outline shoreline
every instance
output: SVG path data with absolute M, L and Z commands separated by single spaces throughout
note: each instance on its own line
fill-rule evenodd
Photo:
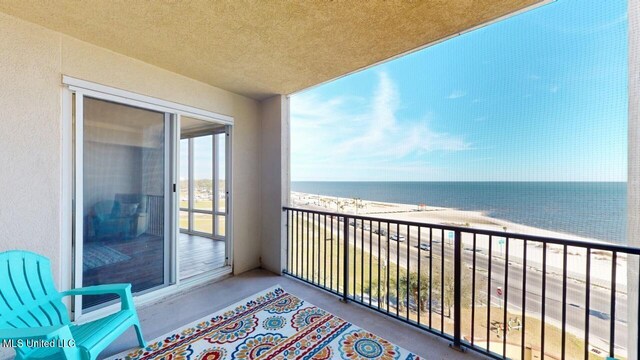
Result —
M 304 203 L 321 208 L 326 211 L 341 212 L 356 215 L 378 217 L 373 215 L 384 215 L 388 219 L 422 222 L 447 226 L 467 227 L 477 229 L 503 231 L 505 227 L 509 233 L 540 236 L 569 240 L 574 240 L 591 243 L 609 244 L 608 242 L 598 239 L 590 238 L 554 230 L 549 230 L 528 225 L 521 224 L 489 216 L 486 211 L 459 210 L 455 208 L 439 207 L 435 206 L 395 203 L 371 200 L 358 200 L 358 211 L 353 204 L 354 199 L 297 192 L 291 191 L 292 202 L 295 206 Z M 336 201 L 346 205 L 342 208 L 336 205 Z M 407 214 L 404 216 L 394 216 L 394 214 Z M 433 221 L 421 221 L 429 218 Z M 320 200 L 319 204 L 313 202 Z
M 467 227 L 471 229 L 477 229 L 497 231 L 505 231 L 510 233 L 580 241 L 587 243 L 607 243 L 604 241 L 556 231 L 543 229 L 491 217 L 480 211 L 471 211 L 432 206 L 391 203 L 380 201 L 353 199 L 296 192 L 291 191 L 291 206 L 318 210 L 381 218 L 391 220 L 420 222 L 448 226 Z M 609 287 L 611 276 L 611 254 L 592 249 L 591 262 L 591 281 L 593 286 Z M 571 264 L 568 275 L 575 280 L 584 280 L 586 276 L 586 250 L 568 247 L 567 262 Z M 563 245 L 548 244 L 547 249 L 547 273 L 557 273 L 562 271 L 563 255 Z M 527 242 L 527 269 L 542 271 L 542 245 L 538 242 Z M 627 261 L 625 254 L 618 254 L 617 261 L 616 282 L 619 290 L 626 293 Z M 524 245 L 524 241 L 515 239 L 510 245 L 509 254 L 510 262 L 522 261 Z M 463 234 L 462 242 L 465 249 L 473 246 L 472 234 Z M 488 240 L 475 242 L 478 250 L 488 252 Z M 498 257 L 499 252 L 494 245 L 493 257 Z

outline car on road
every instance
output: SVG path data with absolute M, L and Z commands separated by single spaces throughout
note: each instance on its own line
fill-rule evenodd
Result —
M 387 231 L 383 229 L 377 229 L 373 231 L 374 234 L 378 234 L 384 236 L 388 235 L 387 234 Z
M 401 242 L 403 242 L 407 239 L 404 237 L 406 236 L 400 235 L 395 234 L 390 236 L 390 240 Z
M 591 309 L 589 312 L 591 316 L 593 316 L 603 320 L 610 320 L 610 315 L 606 313 L 599 311 Z
M 425 243 L 421 243 L 419 246 L 419 247 L 421 250 L 430 251 L 431 249 L 430 245 Z

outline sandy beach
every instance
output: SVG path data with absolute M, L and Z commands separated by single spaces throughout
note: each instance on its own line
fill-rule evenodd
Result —
M 324 211 L 342 213 L 395 220 L 418 222 L 448 226 L 467 227 L 471 229 L 479 229 L 518 234 L 539 236 L 588 242 L 603 242 L 598 240 L 524 225 L 490 217 L 481 212 L 461 210 L 417 204 L 402 204 L 344 198 L 292 192 L 291 197 L 292 206 Z M 591 257 L 591 280 L 593 284 L 608 288 L 611 277 L 611 253 L 594 250 Z M 586 270 L 586 249 L 568 247 L 568 276 L 577 281 L 584 281 Z M 563 246 L 550 244 L 547 249 L 547 268 L 549 273 L 562 273 Z M 541 271 L 542 265 L 542 243 L 529 241 L 527 248 L 527 265 L 529 269 Z M 627 265 L 626 255 L 618 255 L 616 276 L 617 290 L 622 293 L 626 293 Z M 522 262 L 524 244 L 523 240 L 511 239 L 509 246 L 509 262 Z M 476 242 L 477 249 L 488 253 L 488 237 L 478 236 Z M 463 234 L 463 247 L 468 248 L 473 246 L 473 234 Z M 494 238 L 493 251 L 494 257 L 503 257 L 504 253 L 497 247 Z M 433 237 L 438 239 L 439 235 Z

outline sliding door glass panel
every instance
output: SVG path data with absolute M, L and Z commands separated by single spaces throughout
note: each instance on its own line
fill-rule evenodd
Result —
M 205 233 L 209 235 L 212 234 L 213 228 L 213 215 L 210 214 L 194 213 L 194 231 L 201 233 Z
M 217 235 L 223 237 L 227 234 L 225 233 L 226 217 L 223 215 L 218 215 L 217 218 Z
M 197 209 L 211 211 L 213 210 L 213 136 L 209 135 L 197 137 L 193 139 L 193 161 L 194 167 L 193 171 L 194 175 L 194 208 Z
M 181 230 L 188 230 L 189 228 L 189 213 L 186 211 L 180 211 L 179 226 Z
M 167 172 L 165 165 L 167 145 L 165 141 L 165 114 L 85 97 L 83 123 L 83 205 L 84 233 L 82 234 L 83 286 L 113 283 L 132 283 L 134 293 L 158 287 L 166 284 L 165 271 L 165 179 Z M 111 300 L 115 296 L 84 296 L 82 308 L 88 308 Z
M 226 172 L 226 133 L 216 134 L 216 163 L 217 167 L 216 172 L 216 179 L 218 186 L 218 190 L 216 195 L 218 199 L 217 205 L 217 209 L 215 209 L 219 212 L 224 213 L 226 208 L 226 186 L 225 182 Z

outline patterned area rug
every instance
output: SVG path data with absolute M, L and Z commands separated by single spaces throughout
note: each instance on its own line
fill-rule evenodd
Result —
M 352 360 L 369 359 L 419 359 L 418 356 L 286 292 L 281 287 L 276 286 L 255 295 L 205 318 L 192 323 L 177 330 L 172 333 L 150 342 L 147 348 L 131 350 L 115 356 L 109 359 L 213 360 L 224 359 L 348 359 Z

